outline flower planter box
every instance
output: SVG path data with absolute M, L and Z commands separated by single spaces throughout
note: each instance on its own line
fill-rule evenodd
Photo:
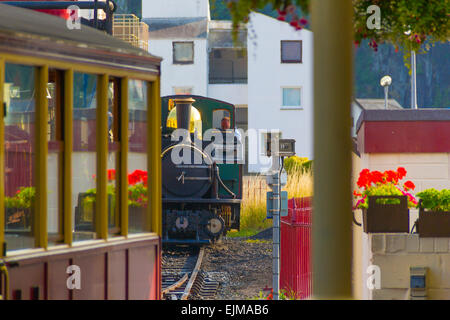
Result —
M 78 196 L 78 204 L 75 208 L 75 231 L 86 232 L 95 232 L 95 202 L 89 205 L 83 205 L 84 198 L 91 196 L 85 193 L 80 193 Z M 108 216 L 110 221 L 114 213 L 115 208 L 113 200 L 113 195 L 108 194 Z
M 9 231 L 13 230 L 18 231 L 32 231 L 32 220 L 33 216 L 31 208 L 6 208 L 5 213 L 5 231 Z
M 409 233 L 409 211 L 407 203 L 407 196 L 369 196 L 369 208 L 363 210 L 363 230 L 367 233 Z M 377 200 L 381 200 L 383 199 L 399 199 L 400 203 L 398 204 L 387 204 L 377 203 Z
M 426 211 L 422 208 L 420 208 L 419 213 L 419 217 L 416 222 L 416 226 L 419 237 L 450 237 L 450 212 L 446 211 Z

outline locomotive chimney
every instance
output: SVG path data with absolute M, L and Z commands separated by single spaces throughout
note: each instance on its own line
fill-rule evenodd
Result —
M 191 107 L 195 100 L 191 98 L 175 98 L 174 101 L 176 107 L 177 123 L 177 128 L 180 129 L 185 129 L 189 132 L 190 127 L 191 111 Z M 190 133 L 187 138 L 190 142 Z

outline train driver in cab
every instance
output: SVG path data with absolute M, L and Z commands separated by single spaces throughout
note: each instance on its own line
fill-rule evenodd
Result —
M 221 121 L 221 130 L 223 131 L 230 130 L 230 117 L 228 116 L 224 116 Z M 234 130 L 234 135 L 238 142 L 240 143 L 241 141 L 241 135 L 239 131 L 238 130 Z

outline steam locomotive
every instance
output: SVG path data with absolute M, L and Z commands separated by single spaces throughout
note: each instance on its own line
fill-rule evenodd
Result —
M 217 241 L 231 229 L 239 229 L 240 223 L 240 206 L 242 198 L 242 142 L 234 127 L 235 121 L 235 107 L 231 104 L 217 100 L 200 96 L 186 95 L 162 97 L 162 177 L 163 229 L 162 242 L 167 243 L 208 243 Z

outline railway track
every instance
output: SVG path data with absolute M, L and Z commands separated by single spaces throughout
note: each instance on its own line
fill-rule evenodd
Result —
M 165 300 L 182 300 L 205 299 L 213 299 L 219 286 L 219 282 L 209 278 L 207 274 L 201 270 L 201 266 L 205 252 L 204 248 L 192 247 L 179 247 L 169 249 L 163 252 L 162 263 L 162 295 Z

